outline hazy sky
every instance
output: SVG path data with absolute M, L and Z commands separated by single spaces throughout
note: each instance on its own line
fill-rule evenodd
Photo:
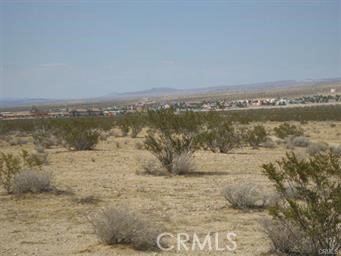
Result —
M 0 0 L 0 97 L 36 97 L 63 98 L 100 96 L 108 93 L 139 90 L 155 87 L 187 88 L 217 86 L 277 80 L 341 77 L 341 0 L 301 1 L 297 0 L 267 1 L 196 1 L 192 0 L 156 1 L 82 1 L 50 0 L 30 1 Z

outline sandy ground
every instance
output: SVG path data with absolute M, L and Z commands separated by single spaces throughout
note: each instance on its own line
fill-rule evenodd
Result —
M 136 143 L 143 140 L 143 135 L 135 139 L 120 137 L 111 137 L 106 141 L 99 143 L 94 151 L 71 152 L 63 148 L 48 149 L 50 163 L 44 168 L 53 172 L 55 186 L 69 193 L 57 194 L 50 193 L 38 194 L 30 194 L 18 197 L 0 191 L 0 255 L 45 255 L 154 255 L 270 255 L 271 243 L 263 232 L 259 221 L 267 216 L 267 211 L 243 211 L 231 208 L 222 195 L 222 189 L 230 184 L 245 183 L 259 184 L 271 189 L 271 185 L 261 171 L 261 164 L 281 158 L 287 150 L 283 144 L 273 149 L 262 148 L 257 150 L 249 148 L 238 149 L 229 154 L 219 154 L 203 151 L 195 152 L 195 161 L 196 169 L 204 174 L 195 176 L 164 177 L 144 176 L 135 174 L 141 169 L 141 164 L 153 157 L 145 150 L 136 149 Z M 237 236 L 237 249 L 232 252 L 202 251 L 138 252 L 124 245 L 113 246 L 103 245 L 98 241 L 86 216 L 99 208 L 115 204 L 123 205 L 142 214 L 145 218 L 162 227 L 169 232 L 175 234 L 180 232 L 195 233 L 204 238 L 208 232 L 218 233 L 223 240 L 226 232 L 234 232 Z M 312 141 L 326 141 L 331 144 L 341 144 L 341 122 L 311 122 L 301 126 Z M 18 152 L 21 148 L 33 150 L 32 143 L 21 146 L 10 146 L 2 141 L 1 152 Z M 99 201 L 95 203 L 81 204 L 78 199 L 93 195 Z M 269 129 L 279 123 L 265 123 Z M 305 151 L 299 147 L 298 151 Z M 116 146 L 118 141 L 120 148 Z

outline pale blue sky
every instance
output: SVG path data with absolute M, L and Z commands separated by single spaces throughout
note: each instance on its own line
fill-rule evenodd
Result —
M 185 1 L 68 1 L 64 0 L 16 1 L 0 0 L 0 63 L 2 70 L 0 74 L 0 97 L 26 97 L 67 98 L 100 96 L 113 92 L 121 92 L 139 90 L 155 87 L 189 88 L 239 84 L 277 80 L 341 77 L 341 0 L 305 1 L 296 0 L 268 1 Z

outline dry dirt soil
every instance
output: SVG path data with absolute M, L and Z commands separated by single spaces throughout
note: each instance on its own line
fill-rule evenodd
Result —
M 287 150 L 284 144 L 272 149 L 261 148 L 256 150 L 249 148 L 238 149 L 229 154 L 221 154 L 204 151 L 196 152 L 194 159 L 197 171 L 202 172 L 202 175 L 166 177 L 145 176 L 135 173 L 141 170 L 141 165 L 154 157 L 145 150 L 136 148 L 136 142 L 143 142 L 143 134 L 138 138 L 118 137 L 112 136 L 97 145 L 96 149 L 91 151 L 70 151 L 61 147 L 48 149 L 48 165 L 44 168 L 53 173 L 54 183 L 57 188 L 67 192 L 58 194 L 54 193 L 32 194 L 21 196 L 7 195 L 4 191 L 0 191 L 0 255 L 26 255 L 58 256 L 75 255 L 83 256 L 92 255 L 246 255 L 270 255 L 271 243 L 262 230 L 260 221 L 268 216 L 267 211 L 244 211 L 232 208 L 223 197 L 222 191 L 227 185 L 247 183 L 259 184 L 271 190 L 271 184 L 262 173 L 261 164 L 282 158 Z M 203 239 L 208 232 L 218 233 L 223 240 L 226 232 L 234 232 L 237 236 L 237 248 L 234 252 L 205 251 L 138 252 L 127 246 L 121 245 L 110 246 L 101 244 L 98 240 L 91 225 L 88 221 L 87 216 L 100 208 L 112 205 L 122 205 L 141 214 L 145 218 L 174 234 L 181 232 L 196 233 Z M 341 122 L 310 122 L 301 126 L 312 141 L 323 141 L 333 144 L 341 144 Z M 17 152 L 21 149 L 33 150 L 32 138 L 28 144 L 20 146 L 11 146 L 5 142 L 1 143 L 1 152 Z M 81 203 L 81 200 L 90 196 L 95 198 L 94 202 Z M 266 123 L 265 126 L 270 130 L 279 123 Z M 295 148 L 303 154 L 305 149 Z

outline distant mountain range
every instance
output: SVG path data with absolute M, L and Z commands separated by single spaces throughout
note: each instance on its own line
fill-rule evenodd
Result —
M 112 100 L 124 100 L 137 99 L 149 97 L 153 98 L 160 97 L 170 96 L 174 97 L 179 96 L 186 96 L 213 93 L 242 92 L 262 91 L 271 89 L 282 88 L 290 88 L 304 86 L 316 86 L 326 84 L 341 84 L 341 78 L 330 78 L 328 79 L 310 79 L 301 81 L 291 80 L 276 81 L 257 83 L 235 85 L 225 86 L 226 85 L 212 87 L 188 89 L 162 88 L 154 88 L 146 90 L 132 92 L 118 93 L 111 93 L 101 97 L 82 99 L 69 100 L 63 99 L 28 98 L 0 98 L 0 107 L 4 108 L 6 107 L 27 106 L 36 105 L 59 104 L 85 103 L 88 102 L 98 102 Z
M 313 80 L 311 79 L 302 81 L 290 80 L 276 81 L 257 83 L 248 84 L 232 85 L 226 86 L 224 85 L 220 86 L 200 88 L 188 89 L 161 88 L 154 88 L 147 90 L 123 93 L 112 93 L 107 95 L 99 98 L 106 99 L 133 99 L 147 97 L 177 96 L 181 96 L 212 93 L 219 93 L 241 91 L 260 91 L 269 89 L 282 88 L 288 88 L 302 86 L 310 86 L 326 84 L 337 84 L 341 83 L 341 78 L 332 78 L 328 79 L 318 79 Z

